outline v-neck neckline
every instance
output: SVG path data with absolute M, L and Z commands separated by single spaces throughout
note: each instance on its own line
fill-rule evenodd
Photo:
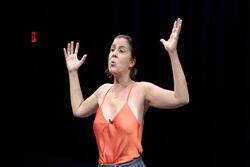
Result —
M 104 110 L 103 110 L 102 106 L 100 106 L 100 110 L 102 111 L 100 111 L 103 117 L 106 122 L 113 123 L 118 116 L 123 110 L 126 105 L 127 105 L 127 101 L 126 100 L 125 104 L 123 104 L 121 108 L 114 114 L 113 118 L 107 119 L 104 114 Z
M 121 107 L 120 109 L 116 111 L 113 117 L 108 119 L 105 117 L 104 111 L 102 105 L 103 107 L 103 104 L 105 101 L 107 95 L 113 86 L 113 85 L 110 87 L 104 96 L 103 100 L 100 106 L 99 107 L 101 110 L 103 118 L 104 116 L 105 121 L 112 123 L 115 119 L 120 113 L 127 104 L 128 106 L 128 102 L 130 94 L 134 84 L 134 82 L 133 80 L 130 86 L 130 88 L 127 94 L 127 96 L 125 100 L 125 102 Z

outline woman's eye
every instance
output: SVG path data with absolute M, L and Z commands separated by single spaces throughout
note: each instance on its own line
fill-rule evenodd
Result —
M 110 51 L 113 52 L 114 50 L 114 48 L 111 48 Z
M 124 50 L 120 50 L 121 53 L 124 53 Z

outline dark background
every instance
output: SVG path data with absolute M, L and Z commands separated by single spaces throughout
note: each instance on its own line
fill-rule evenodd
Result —
M 142 144 L 144 149 L 143 158 L 147 167 L 156 167 L 163 166 L 176 167 L 187 166 L 212 167 L 232 165 L 239 167 L 250 167 L 249 158 L 250 123 L 249 118 L 249 87 L 250 83 L 249 50 L 250 45 L 249 24 L 249 12 L 250 8 L 249 1 L 208 0 L 196 1 L 172 0 L 163 0 L 145 1 L 139 0 L 131 1 L 78 1 L 72 0 L 67 2 L 39 0 L 40 1 L 10 1 L 8 6 L 7 25 L 7 57 L 8 61 L 4 73 L 8 75 L 2 79 L 7 86 L 6 90 L 7 108 L 2 111 L 8 115 L 2 117 L 3 126 L 7 133 L 6 143 L 8 155 L 8 166 L 70 166 L 74 167 L 83 166 L 95 166 L 98 158 L 97 149 L 92 127 L 94 115 L 87 118 L 73 118 L 70 102 L 68 76 L 62 49 L 71 40 L 80 42 L 79 57 L 86 53 L 88 54 L 87 60 L 79 70 L 79 75 L 83 93 L 87 97 L 105 82 L 110 82 L 104 74 L 107 64 L 107 59 L 109 48 L 114 36 L 121 34 L 130 34 L 136 42 L 138 47 L 137 66 L 139 71 L 137 81 L 148 81 L 168 89 L 173 89 L 171 66 L 168 56 L 159 40 L 163 37 L 168 40 L 174 20 L 179 17 L 183 19 L 183 25 L 178 45 L 178 53 L 186 76 L 190 94 L 190 104 L 177 109 L 165 110 L 150 108 L 145 117 L 145 124 Z M 37 43 L 31 43 L 31 31 L 37 32 Z

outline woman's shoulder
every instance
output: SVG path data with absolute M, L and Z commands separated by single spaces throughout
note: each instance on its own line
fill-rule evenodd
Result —
M 139 81 L 135 82 L 135 90 L 137 93 L 146 94 L 147 92 L 154 84 L 150 83 L 152 82 L 142 81 L 137 82 Z
M 100 95 L 104 94 L 112 85 L 111 83 L 105 83 L 101 85 L 97 90 L 97 94 Z
M 138 81 L 140 82 L 135 82 L 138 88 L 142 88 L 143 89 L 149 87 L 153 85 L 153 83 L 145 81 Z

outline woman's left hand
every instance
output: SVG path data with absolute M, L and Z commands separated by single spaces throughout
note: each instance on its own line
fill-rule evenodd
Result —
M 172 30 L 172 32 L 168 40 L 167 41 L 163 39 L 160 40 L 164 46 L 165 49 L 170 53 L 176 51 L 177 47 L 178 40 L 181 29 L 182 23 L 182 21 L 179 17 L 174 23 Z

